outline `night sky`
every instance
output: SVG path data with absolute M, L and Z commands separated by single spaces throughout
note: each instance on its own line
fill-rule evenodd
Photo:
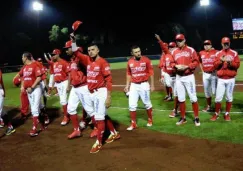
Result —
M 204 36 L 205 28 L 205 12 L 203 8 L 199 6 L 199 0 L 169 1 L 154 1 L 152 0 L 143 2 L 141 1 L 91 1 L 75 1 L 71 0 L 65 1 L 57 0 L 41 1 L 44 5 L 44 10 L 40 12 L 39 19 L 39 28 L 37 28 L 37 17 L 36 12 L 31 9 L 33 0 L 16 0 L 12 1 L 5 1 L 5 5 L 1 5 L 1 34 L 0 39 L 3 50 L 0 62 L 1 64 L 5 62 L 17 64 L 21 62 L 20 58 L 23 51 L 31 51 L 36 56 L 46 52 L 50 52 L 52 49 L 48 40 L 48 32 L 54 24 L 71 29 L 71 25 L 76 20 L 84 21 L 80 32 L 86 33 L 91 36 L 99 35 L 100 31 L 110 31 L 115 33 L 116 37 L 116 41 L 115 46 L 126 45 L 152 43 L 156 43 L 153 33 L 158 32 L 157 25 L 165 25 L 169 23 L 178 23 L 185 27 L 188 35 L 190 35 L 191 30 L 198 29 L 203 36 L 203 40 L 207 38 Z M 230 36 L 232 29 L 231 17 L 234 18 L 243 17 L 243 13 L 240 8 L 242 7 L 240 1 L 230 0 L 211 0 L 211 5 L 207 8 L 208 22 L 211 37 L 207 37 L 212 39 L 216 47 L 220 48 L 220 39 L 224 36 Z M 35 53 L 35 48 L 31 47 L 22 47 L 16 41 L 16 36 L 23 33 L 28 35 L 33 39 L 38 35 L 39 45 L 39 53 Z M 126 51 L 106 52 L 103 54 L 108 57 L 113 56 L 129 55 L 129 49 Z M 160 53 L 159 48 L 149 52 L 156 54 Z M 237 42 L 233 45 L 238 49 L 241 43 Z M 9 61 L 9 55 L 13 59 L 18 59 Z M 167 41 L 171 41 L 173 38 L 172 35 Z M 188 45 L 195 43 L 188 41 Z M 165 36 L 161 35 L 162 39 Z

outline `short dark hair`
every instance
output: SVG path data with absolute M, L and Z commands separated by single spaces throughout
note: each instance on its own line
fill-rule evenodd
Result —
M 97 44 L 95 43 L 90 43 L 88 46 L 88 47 L 95 46 L 98 48 L 99 48 Z
M 141 48 L 139 46 L 135 45 L 134 44 L 131 48 L 131 53 L 134 49 Z
M 27 57 L 28 60 L 31 60 L 33 57 L 31 53 L 29 52 L 25 52 L 24 51 L 23 56 Z

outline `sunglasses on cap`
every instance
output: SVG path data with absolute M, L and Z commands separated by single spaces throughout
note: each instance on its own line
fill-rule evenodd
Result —
M 174 48 L 174 46 L 170 46 L 167 48 Z
M 204 43 L 204 45 L 212 45 L 209 43 Z
M 229 46 L 229 43 L 223 43 L 224 46 Z
M 176 42 L 182 42 L 184 40 L 182 39 L 176 39 Z

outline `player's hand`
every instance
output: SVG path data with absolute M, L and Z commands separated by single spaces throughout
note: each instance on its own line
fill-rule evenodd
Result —
M 129 90 L 129 86 L 127 86 L 124 88 L 124 92 L 127 93 Z
M 162 75 L 159 81 L 162 83 L 164 83 L 164 77 Z
M 223 56 L 219 59 L 223 62 L 225 61 L 225 56 Z
M 111 96 L 108 96 L 106 100 L 105 105 L 107 109 L 111 106 Z
M 69 93 L 71 88 L 71 86 L 68 86 L 66 90 L 67 93 Z
M 161 39 L 159 35 L 157 34 L 155 34 L 155 38 L 159 41 L 161 41 Z
M 32 88 L 28 87 L 30 88 L 27 88 L 27 91 L 29 94 L 32 93 Z
M 71 33 L 70 36 L 70 40 L 71 38 L 72 42 L 76 42 L 76 39 L 74 33 Z

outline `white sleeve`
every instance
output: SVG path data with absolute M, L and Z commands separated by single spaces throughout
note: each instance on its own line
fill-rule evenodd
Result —
M 75 52 L 79 49 L 78 48 L 76 44 L 77 43 L 72 43 L 72 51 Z

